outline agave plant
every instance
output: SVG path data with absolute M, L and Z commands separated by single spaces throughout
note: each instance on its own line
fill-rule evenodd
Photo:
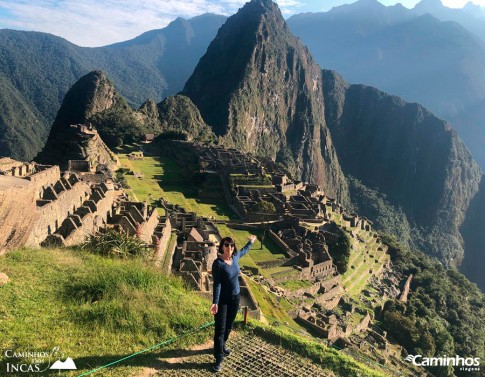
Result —
M 98 254 L 111 257 L 124 258 L 124 259 L 137 256 L 149 257 L 150 252 L 146 243 L 135 237 L 130 236 L 124 232 L 114 229 L 108 229 L 90 236 L 88 240 L 82 245 L 82 248 Z

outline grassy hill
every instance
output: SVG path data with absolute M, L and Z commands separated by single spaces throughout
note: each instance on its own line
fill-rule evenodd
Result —
M 100 366 L 188 331 L 213 320 L 208 311 L 209 302 L 186 289 L 179 278 L 165 276 L 142 260 L 118 260 L 106 259 L 81 250 L 53 249 L 32 250 L 24 249 L 14 251 L 0 257 L 0 270 L 11 278 L 8 284 L 0 288 L 0 343 L 3 349 L 13 349 L 19 351 L 49 351 L 55 346 L 60 347 L 61 352 L 75 360 L 78 370 L 74 375 Z M 133 374 L 144 360 L 143 355 L 110 370 L 109 374 L 101 373 L 95 375 L 125 376 Z M 205 330 L 184 338 L 177 342 L 177 347 L 186 347 L 209 339 L 211 330 Z M 1 371 L 5 372 L 5 363 L 10 362 L 3 353 L 0 357 Z
M 0 256 L 0 270 L 10 276 L 10 281 L 0 288 L 0 343 L 3 349 L 11 349 L 17 351 L 49 351 L 55 346 L 60 347 L 61 359 L 71 357 L 76 363 L 77 371 L 62 373 L 67 376 L 76 376 L 112 362 L 181 334 L 186 333 L 212 321 L 208 311 L 209 303 L 194 292 L 185 288 L 180 279 L 166 276 L 142 259 L 120 260 L 107 259 L 79 249 L 44 249 L 40 250 L 22 249 Z M 327 372 L 337 376 L 382 376 L 345 355 L 307 339 L 302 339 L 283 330 L 276 330 L 254 323 L 243 331 L 253 333 L 262 339 L 257 344 L 264 342 L 275 343 L 294 353 L 293 359 L 302 358 L 303 363 L 315 362 L 322 365 Z M 153 364 L 153 360 L 171 349 L 186 350 L 196 344 L 204 343 L 212 337 L 212 328 L 210 327 L 180 338 L 175 342 L 97 372 L 95 376 L 138 376 L 142 367 Z M 0 370 L 6 371 L 6 363 L 14 362 L 3 353 L 0 357 Z M 47 371 L 41 375 L 56 375 L 56 371 Z M 32 362 L 28 358 L 22 361 L 28 363 Z M 198 367 L 205 369 L 205 364 Z

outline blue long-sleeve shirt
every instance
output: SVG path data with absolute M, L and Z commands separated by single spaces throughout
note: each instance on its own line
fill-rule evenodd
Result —
M 241 249 L 238 251 L 237 255 L 232 255 L 232 264 L 230 265 L 224 262 L 224 260 L 220 258 L 215 259 L 212 265 L 213 287 L 213 304 L 226 303 L 234 296 L 240 293 L 240 289 L 238 277 L 240 271 L 239 264 L 239 259 L 249 252 L 252 245 L 250 241 Z

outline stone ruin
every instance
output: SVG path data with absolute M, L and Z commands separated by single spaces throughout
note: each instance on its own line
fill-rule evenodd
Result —
M 124 199 L 122 189 L 105 174 L 67 171 L 61 173 L 59 166 L 51 166 L 34 163 L 23 163 L 4 157 L 0 162 L 0 220 L 0 231 L 1 251 L 21 246 L 36 247 L 51 245 L 61 245 L 68 246 L 81 243 L 89 236 L 106 227 L 118 226 L 128 234 L 136 236 L 157 250 L 166 245 L 170 232 L 170 227 L 166 229 L 166 221 L 159 219 L 155 211 L 149 210 L 145 202 L 130 202 Z M 82 166 L 89 167 L 91 163 L 85 160 L 76 162 L 70 161 L 69 165 L 80 170 L 86 170 Z M 88 127 L 85 132 L 92 132 Z
M 327 339 L 332 342 L 340 338 L 347 338 L 351 335 L 367 330 L 374 316 L 365 310 L 344 301 L 340 304 L 344 309 L 340 312 L 324 310 L 320 305 L 316 304 L 310 308 L 304 307 L 299 311 L 296 320 L 319 335 Z
M 177 235 L 177 242 L 171 258 L 172 262 L 171 268 L 172 272 L 179 274 L 195 289 L 201 292 L 211 299 L 213 288 L 213 282 L 211 272 L 212 263 L 217 257 L 217 251 L 222 237 L 214 223 L 206 218 L 197 216 L 194 212 L 189 212 L 177 205 L 173 205 L 162 199 L 161 206 L 165 209 L 171 224 Z M 244 276 L 240 274 L 239 279 L 241 290 L 241 306 L 247 306 L 252 316 L 259 319 L 261 312 Z
M 195 146 L 199 159 L 199 164 L 202 170 L 211 170 L 220 171 L 223 175 L 236 174 L 242 174 L 246 175 L 250 174 L 261 175 L 265 174 L 264 168 L 260 164 L 257 159 L 249 154 L 245 154 L 235 149 L 224 149 L 223 147 L 211 146 L 209 147 Z

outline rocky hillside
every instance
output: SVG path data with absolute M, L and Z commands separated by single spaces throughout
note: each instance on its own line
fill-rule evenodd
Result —
M 87 144 L 91 137 L 79 132 L 78 128 L 70 127 L 73 125 L 91 123 L 105 142 L 110 146 L 114 146 L 140 138 L 144 132 L 156 132 L 157 128 L 144 127 L 144 122 L 140 121 L 141 115 L 137 117 L 134 111 L 120 94 L 116 92 L 113 85 L 101 71 L 93 71 L 80 79 L 68 92 L 53 124 L 45 147 L 35 160 L 39 162 L 49 164 L 58 164 L 65 167 L 69 159 L 83 159 L 87 157 Z
M 192 139 L 203 141 L 215 141 L 216 137 L 209 126 L 204 121 L 198 109 L 189 98 L 181 95 L 176 95 L 165 99 L 159 103 L 157 108 L 162 130 L 172 132 L 181 132 L 191 136 Z
M 459 265 L 463 258 L 463 240 L 459 230 L 471 200 L 477 194 L 481 174 L 480 170 L 463 143 L 447 123 L 437 118 L 420 105 L 408 103 L 397 97 L 389 95 L 374 88 L 361 85 L 349 85 L 336 72 L 323 70 L 323 82 L 327 123 L 331 131 L 343 171 L 354 178 L 351 192 L 359 213 L 368 215 L 373 213 L 368 209 L 380 200 L 384 205 L 373 218 L 381 229 L 388 226 L 387 222 L 402 221 L 402 227 L 394 233 L 401 237 L 401 241 L 408 241 L 411 245 L 427 252 L 450 264 Z M 385 217 L 386 212 L 401 213 L 401 220 L 395 216 Z M 368 192 L 373 192 L 373 198 Z
M 309 182 L 321 184 L 329 195 L 347 203 L 348 194 L 346 181 L 341 171 L 330 135 L 325 123 L 320 69 L 313 60 L 308 51 L 290 32 L 276 4 L 268 0 L 253 0 L 245 5 L 222 26 L 185 86 L 183 94 L 191 98 L 200 111 L 206 123 L 211 126 L 216 134 L 222 136 L 225 145 L 232 146 L 261 155 L 269 156 L 288 166 L 295 176 Z
M 483 272 L 483 267 L 485 264 L 485 255 L 484 251 L 485 239 L 485 176 L 482 175 L 478 193 L 473 199 L 466 214 L 465 220 L 461 228 L 462 233 L 465 245 L 465 258 L 460 268 L 461 272 L 465 274 L 470 280 L 474 282 L 485 292 L 485 275 Z
M 206 14 L 187 20 L 180 18 L 174 21 L 165 28 L 148 32 L 130 41 L 99 48 L 82 48 L 50 34 L 9 30 L 0 30 L 0 81 L 2 89 L 0 96 L 0 156 L 10 156 L 19 160 L 31 160 L 43 147 L 48 137 L 50 128 L 69 88 L 78 80 L 92 70 L 101 70 L 107 73 L 117 89 L 132 105 L 139 106 L 149 97 L 159 102 L 163 97 L 177 93 L 192 72 L 197 62 L 224 21 L 226 17 L 210 14 Z

